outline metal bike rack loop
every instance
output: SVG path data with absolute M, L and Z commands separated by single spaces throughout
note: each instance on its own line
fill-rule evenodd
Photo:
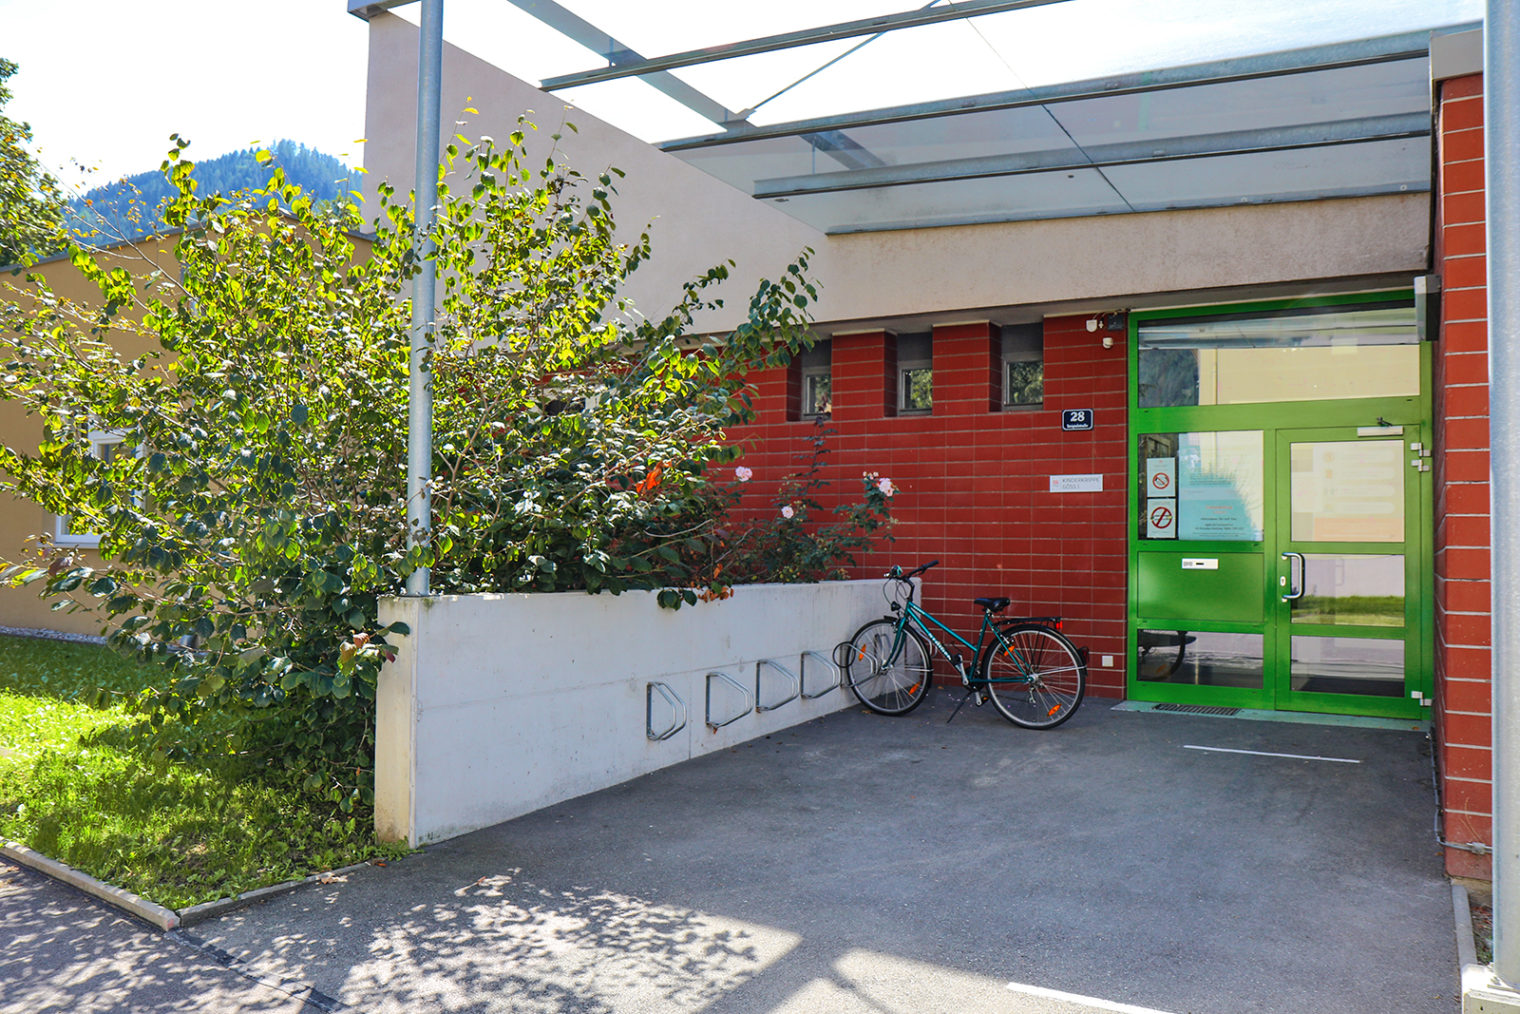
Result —
M 711 671 L 706 674 L 705 683 L 705 708 L 706 724 L 710 730 L 715 731 L 744 717 L 753 709 L 754 701 L 747 688 L 727 673 L 719 671 Z M 711 709 L 712 701 L 712 688 L 714 679 L 718 679 L 728 684 L 744 696 L 746 702 L 743 708 L 731 717 L 719 722 L 713 722 Z
M 799 661 L 799 692 L 802 699 L 818 699 L 839 688 L 842 684 L 842 669 L 821 652 L 810 650 L 802 652 Z M 822 689 L 811 693 L 806 688 L 809 660 L 814 660 L 832 672 L 832 681 Z
M 646 737 L 655 743 L 667 740 L 686 727 L 688 716 L 686 704 L 675 691 L 666 683 L 654 681 L 646 684 Z M 673 712 L 671 726 L 657 733 L 653 726 L 653 700 L 656 693 L 669 705 Z
M 798 698 L 800 694 L 800 680 L 792 671 L 772 659 L 760 659 L 755 665 L 755 711 L 759 713 L 775 710 Z M 760 704 L 762 673 L 768 667 L 779 673 L 789 681 L 791 686 L 791 694 L 781 700 L 768 704 Z

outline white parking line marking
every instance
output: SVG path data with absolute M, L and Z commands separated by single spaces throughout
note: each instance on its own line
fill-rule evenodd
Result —
M 1212 752 L 1218 752 L 1259 756 L 1353 764 L 1360 764 L 1361 760 L 1342 758 L 1281 753 L 1190 745 L 1184 745 L 1183 749 L 1188 749 Z
M 1062 1001 L 1114 1014 L 1171 1014 L 1162 1010 L 1121 1003 L 1014 982 L 1009 982 L 1006 987 L 1012 991 L 1037 997 Z

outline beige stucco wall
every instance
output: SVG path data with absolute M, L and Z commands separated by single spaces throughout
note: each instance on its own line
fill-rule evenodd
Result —
M 93 634 L 101 633 L 101 621 L 88 611 L 53 611 L 51 601 L 38 598 L 39 585 L 20 588 L 0 586 L 0 625 Z M 0 492 L 0 560 L 18 563 L 38 547 L 37 536 L 55 532 L 55 516 L 30 502 Z M 173 256 L 175 236 L 142 241 L 101 255 L 100 262 L 108 267 L 122 266 L 143 279 L 156 269 L 172 274 L 177 271 Z M 56 295 L 83 305 L 99 305 L 98 290 L 65 259 L 56 259 L 34 266 L 30 273 L 42 275 Z M 18 403 L 0 398 L 0 443 L 27 453 L 34 451 L 43 433 L 40 421 L 27 415 Z M 8 274 L 0 275 L 0 298 L 24 300 L 26 288 L 23 278 Z M 129 355 L 145 350 L 148 343 L 139 337 L 115 331 L 112 338 Z M 91 549 L 81 547 L 73 549 L 82 563 L 98 563 L 98 555 Z M 81 601 L 90 602 L 89 596 L 80 596 Z
M 0 626 L 48 629 L 75 633 L 100 634 L 103 620 L 88 611 L 56 611 L 51 608 L 52 601 L 38 598 L 38 584 L 16 589 L 0 583 Z M 35 504 L 0 491 L 0 560 L 8 564 L 34 558 L 38 535 L 55 533 L 56 517 Z M 155 270 L 173 279 L 180 271 L 173 253 L 178 235 L 171 234 L 109 249 L 97 257 L 105 267 L 124 267 L 142 282 Z M 65 259 L 56 259 L 34 266 L 29 273 L 43 276 L 56 296 L 87 306 L 99 304 L 99 290 Z M 43 432 L 40 420 L 27 415 L 20 404 L 0 397 L 0 443 L 26 453 L 34 453 Z M 127 359 L 156 347 L 155 339 L 117 329 L 110 338 Z M 0 273 L 0 299 L 25 299 L 27 290 L 23 277 Z M 98 554 L 88 547 L 70 547 L 80 561 L 89 565 L 99 562 Z M 355 243 L 359 256 L 367 254 L 368 242 L 355 236 Z M 89 595 L 76 593 L 79 602 L 94 603 Z M 122 317 L 132 318 L 130 309 Z
M 1326 280 L 1427 271 L 1430 200 L 1423 194 L 827 236 L 580 110 L 568 114 L 580 132 L 564 137 L 563 147 L 572 164 L 586 172 L 615 164 L 629 175 L 620 185 L 619 221 L 630 230 L 653 219 L 654 260 L 636 275 L 630 292 L 646 313 L 662 312 L 674 301 L 682 281 L 724 258 L 737 261 L 731 306 L 703 323 L 716 329 L 736 324 L 755 279 L 779 271 L 803 245 L 815 247 L 814 274 L 825 286 L 815 314 L 820 321 L 859 321 L 928 313 L 962 313 L 1002 307 L 1091 304 L 1095 309 L 1116 309 L 1126 296 L 1288 286 L 1310 291 Z M 369 188 L 387 179 L 404 192 L 411 185 L 414 162 L 417 29 L 398 17 L 382 14 L 371 20 L 366 152 Z M 533 109 L 539 122 L 552 128 L 564 114 L 565 104 L 455 46 L 445 45 L 442 91 L 443 135 L 505 136 L 523 110 Z M 539 158 L 548 139 L 539 137 Z M 467 105 L 480 114 L 460 114 Z

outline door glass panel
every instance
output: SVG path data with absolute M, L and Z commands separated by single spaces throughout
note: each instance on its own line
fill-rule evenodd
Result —
M 1197 349 L 1141 349 L 1139 363 L 1140 407 L 1222 405 L 1376 397 L 1407 397 L 1419 394 L 1419 351 L 1413 346 L 1372 347 Z
M 1382 697 L 1402 697 L 1404 689 L 1404 641 L 1358 638 L 1293 636 L 1291 640 L 1290 682 L 1292 690 L 1298 692 L 1351 694 Z
M 1144 434 L 1139 437 L 1139 473 L 1141 514 L 1138 522 L 1139 538 L 1258 542 L 1262 540 L 1263 510 L 1263 436 L 1260 430 L 1180 433 Z
M 1139 327 L 1138 390 L 1140 407 L 1198 406 L 1418 395 L 1420 374 L 1417 330 L 1412 306 L 1400 305 L 1283 313 L 1269 316 L 1240 315 L 1147 322 Z
M 1302 623 L 1401 627 L 1404 623 L 1404 557 L 1397 555 L 1348 555 L 1306 554 L 1303 595 L 1292 603 L 1292 622 Z
M 1140 680 L 1161 683 L 1258 689 L 1264 686 L 1263 635 L 1175 630 L 1140 630 L 1138 634 L 1136 671 Z
M 1291 448 L 1291 539 L 1296 542 L 1376 542 L 1403 543 L 1404 539 L 1404 455 L 1402 442 L 1394 440 L 1294 443 Z

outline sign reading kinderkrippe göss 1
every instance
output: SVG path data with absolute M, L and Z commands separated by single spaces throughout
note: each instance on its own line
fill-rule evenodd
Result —
M 1103 488 L 1103 474 L 1091 474 L 1051 475 L 1049 479 L 1049 491 L 1053 493 L 1088 492 L 1101 492 Z

